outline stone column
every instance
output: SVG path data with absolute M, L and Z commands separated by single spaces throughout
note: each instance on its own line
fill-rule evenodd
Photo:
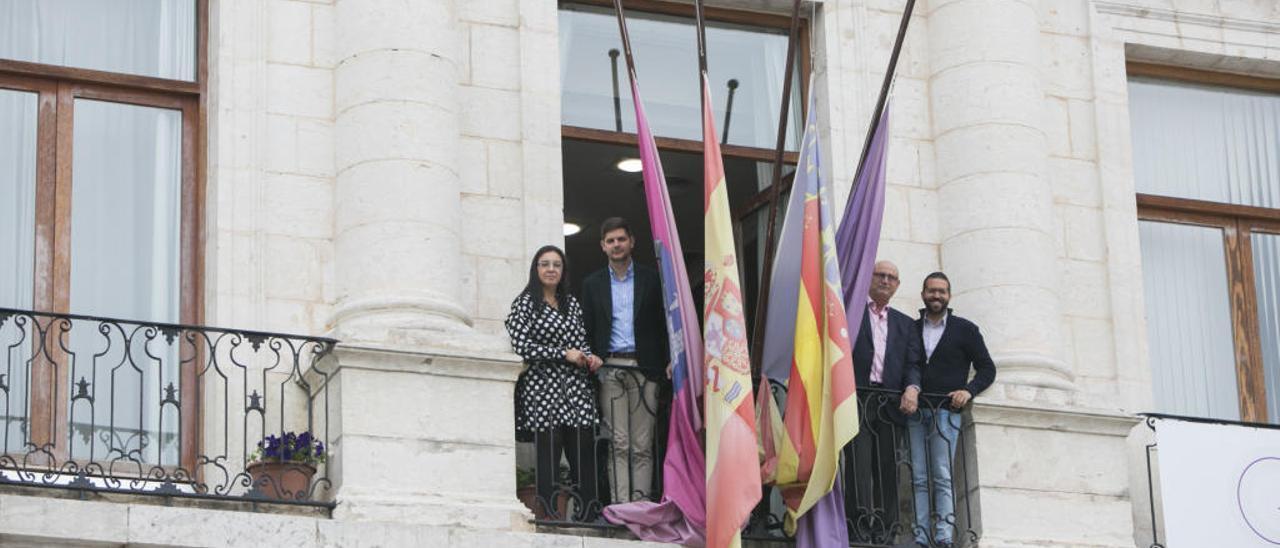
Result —
M 1072 369 L 1062 360 L 1061 323 L 1051 190 L 1045 173 L 1048 157 L 1045 133 L 1040 123 L 1044 100 L 1040 80 L 1040 29 L 1034 0 L 932 0 L 929 17 L 930 83 L 936 153 L 941 235 L 941 264 L 953 280 L 953 300 L 961 315 L 977 318 L 999 368 L 1000 385 L 992 396 L 1019 399 L 1064 399 L 1073 386 Z
M 463 0 L 341 0 L 335 4 L 335 108 L 336 118 L 335 283 L 337 290 L 332 332 L 341 342 L 329 367 L 311 371 L 310 385 L 323 388 L 329 399 L 325 411 L 333 448 L 330 469 L 338 505 L 333 517 L 346 521 L 406 522 L 479 529 L 527 528 L 528 512 L 516 501 L 512 393 L 521 362 L 499 338 L 478 335 L 462 299 L 461 169 L 485 169 L 484 165 L 459 164 L 462 106 L 463 36 L 454 10 Z
M 461 102 L 459 81 L 463 58 L 452 0 L 338 0 L 335 11 L 337 64 L 335 72 L 336 154 L 335 270 L 337 294 L 333 323 L 334 333 L 341 341 L 435 346 L 452 338 L 449 334 L 469 331 L 470 316 L 458 299 L 461 274 L 459 144 Z

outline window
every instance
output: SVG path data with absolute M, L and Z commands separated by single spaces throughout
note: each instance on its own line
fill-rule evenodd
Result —
M 120 2 L 15 0 L 0 3 L 0 130 L 0 307 L 157 322 L 199 324 L 201 320 L 202 135 L 199 128 L 206 85 L 205 52 L 207 0 L 157 0 Z M 177 418 L 158 419 L 160 391 L 157 382 L 179 376 L 177 355 L 139 356 L 133 363 L 157 363 L 153 370 L 112 370 L 122 357 L 100 353 L 104 336 L 92 320 L 74 320 L 63 345 L 35 353 L 31 341 L 15 342 L 0 324 L 0 344 L 12 351 L 0 364 L 8 388 L 0 393 L 5 450 L 22 450 L 15 440 L 53 446 L 55 457 L 66 458 L 104 457 L 111 450 L 137 451 L 142 461 L 176 463 L 180 447 L 168 425 L 163 433 L 153 424 L 177 424 Z M 81 379 L 96 389 L 96 401 L 76 400 L 70 393 Z M 155 348 L 128 347 L 123 340 L 109 345 L 113 352 L 158 352 Z M 183 399 L 183 421 L 193 423 L 193 397 Z M 194 439 L 181 441 L 183 457 L 194 456 Z M 13 366 L 34 355 L 45 355 L 26 368 Z M 195 388 L 184 370 L 183 391 Z
M 1151 365 L 1157 406 L 1164 412 L 1245 421 L 1280 423 L 1280 81 L 1131 63 L 1129 87 L 1134 159 Z
M 637 157 L 633 103 L 615 15 L 610 3 L 588 1 L 560 4 L 560 35 L 565 221 L 581 227 L 581 232 L 566 238 L 566 250 L 574 262 L 571 274 L 574 283 L 607 263 L 598 245 L 600 221 L 615 215 L 628 218 L 637 234 L 636 260 L 653 264 L 641 174 L 620 169 L 618 162 Z M 708 64 L 717 129 L 721 138 L 730 200 L 736 224 L 749 322 L 754 308 L 767 216 L 767 191 L 771 183 L 790 23 L 790 17 L 709 8 L 706 13 Z M 693 6 L 648 1 L 628 7 L 627 16 L 639 81 L 663 163 L 695 295 L 700 291 L 703 238 L 701 113 Z M 808 59 L 806 25 L 802 25 L 793 74 L 783 172 L 787 176 L 794 164 L 803 121 L 801 113 Z

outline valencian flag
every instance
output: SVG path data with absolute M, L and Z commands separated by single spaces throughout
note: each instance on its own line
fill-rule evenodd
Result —
M 629 73 L 637 123 L 639 154 L 642 162 L 644 187 L 656 253 L 660 269 L 671 353 L 673 397 L 663 480 L 663 499 L 658 503 L 643 501 L 610 505 L 603 512 L 609 522 L 625 525 L 641 539 L 690 545 L 702 545 L 706 521 L 705 498 L 705 461 L 698 434 L 701 427 L 698 399 L 703 393 L 703 348 L 698 331 L 698 321 L 666 183 L 655 142 L 645 114 L 632 68 Z
M 838 472 L 840 451 L 858 431 L 857 406 L 851 358 L 850 337 L 844 303 L 831 202 L 832 188 L 822 180 L 814 101 L 811 94 L 797 169 L 775 263 L 771 293 L 783 297 L 770 303 L 765 331 L 765 375 L 776 381 L 786 380 L 787 398 L 781 420 L 777 420 L 777 407 L 767 393 L 761 396 L 763 410 L 771 415 L 766 419 L 774 428 L 762 429 L 775 437 L 761 440 L 764 454 L 777 453 L 770 479 L 780 488 L 787 510 L 785 529 L 795 533 L 798 521 L 832 490 Z M 799 257 L 787 259 L 788 252 Z
M 706 435 L 706 490 L 707 520 L 706 539 L 708 548 L 736 547 L 741 544 L 740 530 L 761 497 L 761 483 L 756 451 L 757 446 L 750 363 L 743 306 L 724 169 L 714 125 L 706 71 L 702 75 L 704 159 L 704 220 L 706 256 L 704 275 L 706 292 L 704 336 L 706 361 L 704 399 Z

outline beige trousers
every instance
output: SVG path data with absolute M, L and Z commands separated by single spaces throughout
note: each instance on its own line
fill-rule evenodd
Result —
M 612 445 L 611 462 L 608 478 L 614 503 L 645 499 L 652 493 L 653 463 L 653 436 L 657 407 L 657 384 L 647 380 L 640 371 L 633 369 L 606 368 L 600 370 L 601 390 L 601 403 L 604 415 L 604 424 L 610 435 Z M 634 360 L 611 360 L 607 365 L 635 365 Z

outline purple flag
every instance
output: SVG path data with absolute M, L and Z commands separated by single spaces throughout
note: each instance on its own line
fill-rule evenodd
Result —
M 854 182 L 854 190 L 847 203 L 844 214 L 836 234 L 845 305 L 851 341 L 856 341 L 866 308 L 866 303 L 878 249 L 883 218 L 885 195 L 885 174 L 890 106 L 887 100 L 882 115 L 871 137 L 872 141 L 858 177 Z
M 642 540 L 677 543 L 687 545 L 703 545 L 705 536 L 705 459 L 697 432 L 702 428 L 699 402 L 703 386 L 703 350 L 698 321 L 669 196 L 657 148 L 644 112 L 634 72 L 630 72 L 630 78 L 637 122 L 639 154 L 642 162 L 645 193 L 662 283 L 671 354 L 673 393 L 667 451 L 664 463 L 664 494 L 659 504 L 646 501 L 609 505 L 603 513 L 608 521 L 626 526 Z

